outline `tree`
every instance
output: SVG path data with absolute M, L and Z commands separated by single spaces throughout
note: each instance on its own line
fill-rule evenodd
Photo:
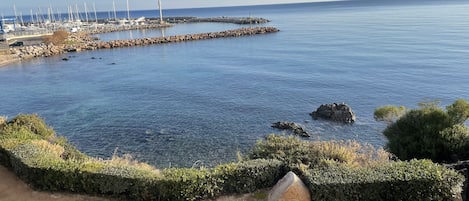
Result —
M 466 107 L 467 102 L 461 99 L 447 107 L 447 111 L 444 110 L 435 103 L 421 103 L 419 109 L 414 109 L 408 111 L 395 121 L 390 123 L 383 133 L 389 141 L 386 146 L 388 150 L 402 160 L 407 160 L 415 158 L 420 159 L 427 158 L 437 162 L 446 162 L 453 161 L 468 157 L 466 151 L 469 146 L 469 133 L 468 128 L 463 124 L 468 118 L 466 111 L 469 111 Z
M 448 113 L 453 120 L 455 124 L 464 124 L 464 123 L 468 118 L 469 120 L 469 102 L 463 99 L 457 99 L 453 104 L 446 107 Z

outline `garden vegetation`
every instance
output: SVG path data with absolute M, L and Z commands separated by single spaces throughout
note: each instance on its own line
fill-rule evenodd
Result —
M 469 159 L 469 130 L 465 124 L 466 121 L 469 117 L 469 104 L 466 100 L 460 99 L 443 109 L 439 106 L 438 102 L 426 102 L 420 103 L 418 109 L 407 110 L 403 107 L 391 106 L 384 106 L 375 110 L 375 117 L 376 119 L 390 122 L 388 126 L 383 133 L 389 141 L 386 147 L 388 151 L 394 154 L 401 160 L 420 159 L 430 159 L 435 162 L 452 162 Z
M 313 200 L 458 200 L 463 179 L 458 173 L 428 160 L 414 160 L 407 162 L 389 160 L 389 152 L 351 141 L 325 142 L 302 141 L 295 137 L 270 135 L 256 143 L 253 148 L 241 161 L 224 164 L 209 168 L 172 168 L 159 170 L 149 165 L 135 161 L 129 156 L 114 156 L 110 159 L 97 159 L 83 154 L 68 142 L 64 137 L 59 137 L 38 115 L 19 115 L 12 119 L 0 118 L 0 163 L 16 173 L 19 177 L 38 189 L 52 191 L 63 191 L 113 197 L 124 200 L 200 200 L 226 194 L 254 192 L 272 186 L 289 171 L 294 171 L 304 181 L 311 191 Z

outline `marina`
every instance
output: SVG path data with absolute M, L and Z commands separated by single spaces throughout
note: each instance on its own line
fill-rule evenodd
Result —
M 110 10 L 107 18 L 102 18 L 102 11 L 99 16 L 93 3 L 93 11 L 91 14 L 85 2 L 83 8 L 84 12 L 80 12 L 78 4 L 74 6 L 67 6 L 68 14 L 65 16 L 59 12 L 53 13 L 54 9 L 51 7 L 47 9 L 47 14 L 42 13 L 40 8 L 35 15 L 31 9 L 30 16 L 25 16 L 26 20 L 24 19 L 22 14 L 18 15 L 14 5 L 15 15 L 6 19 L 3 16 L 0 24 L 0 47 L 2 59 L 4 60 L 3 65 L 13 62 L 38 57 L 45 57 L 70 52 L 108 48 L 124 47 L 185 41 L 211 38 L 240 36 L 276 32 L 279 30 L 272 27 L 263 28 L 251 27 L 248 29 L 226 30 L 223 32 L 211 32 L 188 34 L 181 36 L 177 36 L 165 37 L 163 29 L 174 26 L 178 24 L 197 23 L 227 23 L 243 25 L 255 25 L 267 23 L 269 20 L 261 18 L 249 17 L 209 17 L 205 18 L 195 17 L 179 17 L 181 16 L 164 17 L 160 0 L 158 0 L 159 17 L 153 16 L 148 18 L 143 16 L 136 18 L 131 17 L 130 6 L 127 0 L 127 10 L 118 12 L 116 10 L 115 2 L 113 1 L 112 15 Z M 113 41 L 99 41 L 99 34 L 128 31 L 130 30 L 161 30 L 162 36 L 160 37 L 134 39 Z M 71 34 L 68 40 L 68 44 L 61 45 L 44 43 L 44 37 L 49 37 L 58 31 L 65 31 Z
M 37 38 L 49 35 L 58 30 L 64 30 L 72 32 L 84 31 L 91 34 L 136 29 L 145 29 L 167 27 L 171 25 L 163 21 L 161 2 L 162 1 L 158 0 L 158 6 L 160 18 L 153 20 L 146 20 L 144 16 L 137 18 L 131 18 L 130 13 L 130 5 L 127 0 L 126 8 L 127 16 L 123 18 L 118 18 L 114 0 L 113 3 L 113 19 L 109 14 L 109 18 L 98 18 L 95 4 L 93 2 L 93 14 L 90 13 L 85 1 L 81 9 L 76 3 L 74 6 L 69 5 L 67 8 L 67 16 L 57 10 L 55 14 L 53 6 L 47 7 L 47 14 L 39 7 L 35 14 L 31 8 L 30 15 L 23 17 L 22 12 L 18 15 L 15 4 L 13 6 L 14 16 L 5 17 L 2 15 L 0 22 L 0 41 L 9 45 L 13 44 L 21 40 L 26 40 L 32 38 Z M 79 11 L 84 10 L 84 12 Z

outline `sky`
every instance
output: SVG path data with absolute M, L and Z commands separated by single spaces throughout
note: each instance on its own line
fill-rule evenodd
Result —
M 89 11 L 93 10 L 93 5 L 94 3 L 97 11 L 107 11 L 112 10 L 113 0 L 1 0 L 0 7 L 0 14 L 7 15 L 13 15 L 15 6 L 17 14 L 21 13 L 30 14 L 31 9 L 35 12 L 39 10 L 39 7 L 45 14 L 50 6 L 54 11 L 58 10 L 61 12 L 67 12 L 67 7 L 79 5 L 79 10 L 84 11 L 84 6 L 85 2 Z M 237 6 L 244 5 L 278 4 L 283 3 L 316 2 L 319 1 L 330 1 L 328 0 L 230 0 L 232 1 L 224 0 L 161 0 L 163 9 L 186 8 L 211 7 Z M 129 6 L 131 10 L 146 10 L 157 9 L 157 0 L 129 0 Z M 126 0 L 114 0 L 117 10 L 126 10 Z

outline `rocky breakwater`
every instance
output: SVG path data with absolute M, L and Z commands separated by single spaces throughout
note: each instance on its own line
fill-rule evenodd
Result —
M 179 42 L 201 40 L 220 38 L 235 37 L 255 35 L 262 34 L 278 32 L 279 30 L 274 27 L 254 27 L 252 28 L 242 28 L 233 30 L 229 30 L 218 32 L 212 32 L 195 34 L 191 34 L 171 36 L 163 37 L 145 38 L 126 40 L 118 40 L 105 42 L 101 41 L 89 44 L 85 48 L 89 50 L 100 49 L 118 48 L 125 47 L 139 46 L 159 44 Z
M 212 39 L 219 38 L 236 37 L 256 35 L 261 34 L 274 33 L 280 31 L 274 27 L 254 27 L 252 28 L 243 28 L 218 32 L 213 32 L 194 34 L 180 35 L 163 37 L 147 38 L 124 40 L 118 40 L 105 42 L 96 40 L 90 37 L 88 33 L 76 33 L 70 35 L 65 44 L 56 45 L 50 44 L 44 44 L 36 46 L 28 46 L 16 48 L 10 50 L 21 60 L 37 57 L 46 57 L 61 54 L 67 52 L 73 52 L 87 50 L 91 50 L 115 48 L 152 45 L 188 41 Z
M 46 57 L 54 55 L 62 54 L 66 52 L 61 46 L 57 46 L 52 44 L 44 45 L 46 44 L 40 44 L 42 45 L 32 46 L 27 46 L 11 50 L 15 53 L 19 59 L 23 60 L 32 58 L 37 57 Z
M 87 32 L 91 34 L 99 34 L 113 32 L 121 31 L 145 29 L 155 29 L 169 27 L 174 26 L 171 24 L 166 24 L 168 23 L 161 24 L 153 22 L 151 24 L 133 25 L 120 25 L 122 26 L 109 25 L 97 27 L 90 27 L 84 30 Z
M 43 44 L 30 46 L 26 46 L 14 48 L 11 49 L 11 52 L 16 55 L 16 57 L 22 60 L 28 59 L 36 57 L 47 57 L 62 54 L 73 50 L 77 51 L 77 47 L 84 46 L 91 43 L 95 42 L 88 34 L 84 33 L 73 33 L 75 34 L 70 34 L 64 44 L 59 44 L 55 45 L 51 43 L 49 44 Z

